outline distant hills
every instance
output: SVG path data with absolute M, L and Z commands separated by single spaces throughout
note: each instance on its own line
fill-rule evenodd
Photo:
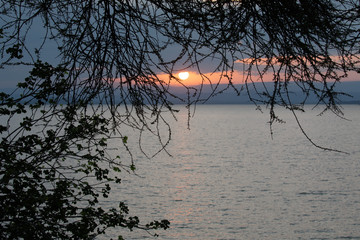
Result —
M 212 95 L 213 90 L 210 85 L 204 85 L 202 89 L 200 99 L 204 101 L 205 104 L 247 104 L 251 103 L 248 95 L 247 90 L 244 85 L 239 84 L 234 86 L 238 90 L 242 89 L 239 96 L 234 89 L 230 88 L 226 89 L 227 85 L 218 85 L 215 92 L 222 92 L 215 95 Z M 337 84 L 335 89 L 336 91 L 345 93 L 352 96 L 340 95 L 338 97 L 342 104 L 360 104 L 360 81 L 351 81 L 346 82 L 341 82 Z M 248 91 L 253 98 L 260 99 L 256 91 L 259 93 L 263 93 L 266 87 L 270 92 L 273 88 L 273 82 L 266 82 L 265 84 L 257 83 L 256 85 L 248 87 Z M 292 83 L 288 86 L 292 103 L 296 104 L 302 102 L 305 96 L 303 92 Z M 183 88 L 177 87 L 179 88 L 173 88 L 172 90 L 176 95 L 181 96 L 185 99 L 187 98 L 187 95 Z M 308 104 L 312 104 L 317 103 L 317 99 L 314 94 L 310 93 L 305 103 Z M 181 101 L 174 99 L 171 100 L 175 103 L 181 103 Z M 195 93 L 195 89 L 189 92 L 191 93 Z M 200 89 L 199 85 L 194 87 L 195 88 Z M 191 96 L 193 100 L 197 98 L 196 97 Z
M 233 86 L 240 91 L 240 96 L 233 88 L 227 88 L 227 85 L 218 85 L 214 91 L 218 94 L 213 95 L 214 89 L 209 85 L 204 85 L 201 90 L 201 94 L 199 98 L 200 86 L 194 86 L 194 89 L 190 89 L 190 96 L 187 95 L 187 90 L 183 87 L 172 87 L 171 92 L 175 95 L 185 100 L 185 102 L 177 98 L 171 97 L 169 94 L 168 99 L 175 104 L 185 104 L 189 96 L 191 101 L 198 99 L 200 99 L 202 103 L 207 104 L 247 104 L 251 103 L 248 95 L 248 91 L 252 97 L 259 99 L 259 97 L 256 93 L 256 91 L 260 94 L 264 92 L 265 88 L 271 91 L 273 87 L 273 82 L 267 82 L 263 84 L 259 83 L 246 89 L 244 85 L 239 84 Z M 360 81 L 345 81 L 337 84 L 335 89 L 336 91 L 345 93 L 352 96 L 338 96 L 342 104 L 360 104 Z M 302 102 L 304 98 L 304 95 L 302 91 L 292 83 L 288 86 L 292 103 L 296 104 Z M 305 103 L 310 104 L 317 103 L 317 98 L 312 94 L 309 95 Z M 15 89 L 9 88 L 0 88 L 1 93 L 2 92 L 10 93 Z

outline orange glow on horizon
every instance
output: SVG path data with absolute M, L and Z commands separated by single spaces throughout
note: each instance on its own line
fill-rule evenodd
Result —
M 207 73 L 200 74 L 194 71 L 183 71 L 181 72 L 173 73 L 173 75 L 165 74 L 166 73 L 157 74 L 157 78 L 161 81 L 168 85 L 177 87 L 182 86 L 189 87 L 193 87 L 201 85 L 218 84 L 229 84 L 229 78 L 221 72 Z M 246 79 L 250 82 L 270 82 L 274 81 L 274 74 L 271 72 L 266 73 L 260 78 L 259 74 L 253 73 L 251 76 L 251 80 L 249 80 L 249 76 L 245 73 L 241 71 L 236 70 L 232 73 L 231 80 L 232 84 L 245 84 Z M 355 72 L 348 72 L 347 77 L 341 80 L 345 82 L 352 81 L 360 81 L 360 74 Z M 179 73 L 188 73 L 183 76 Z M 120 79 L 117 80 L 120 81 Z
M 229 77 L 220 72 L 208 73 L 203 73 L 202 75 L 197 72 L 192 71 L 188 71 L 188 77 L 185 79 L 180 79 L 182 78 L 178 75 L 185 72 L 176 73 L 171 78 L 169 74 L 158 74 L 157 77 L 164 82 L 168 83 L 172 86 L 185 86 L 189 87 L 194 86 L 212 84 L 229 84 Z M 244 84 L 245 75 L 240 71 L 234 71 L 231 77 L 231 82 L 234 84 Z M 263 81 L 272 81 L 273 75 L 269 73 L 263 76 Z M 256 75 L 253 75 L 253 81 L 261 81 L 261 79 L 256 79 Z

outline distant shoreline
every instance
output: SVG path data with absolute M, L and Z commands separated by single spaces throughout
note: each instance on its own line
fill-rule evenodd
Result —
M 254 104 L 249 99 L 248 93 L 244 89 L 239 96 L 233 89 L 228 89 L 220 94 L 212 96 L 212 89 L 210 85 L 204 85 L 201 92 L 201 97 L 195 95 L 190 97 L 190 102 L 200 100 L 198 104 Z M 343 95 L 338 95 L 338 101 L 340 105 L 356 105 L 360 104 L 360 81 L 344 81 L 346 82 L 341 82 L 336 86 L 335 91 L 346 93 L 351 96 Z M 172 103 L 177 105 L 180 104 L 187 104 L 188 97 L 186 89 L 183 87 L 174 87 L 170 89 L 172 94 L 184 100 L 184 102 L 168 95 L 168 100 Z M 297 88 L 291 89 L 293 87 L 289 86 L 292 104 L 298 104 L 302 103 L 305 97 L 304 93 Z M 263 84 L 265 85 L 259 84 L 255 88 L 260 92 L 264 90 L 264 85 L 271 92 L 273 82 L 267 82 Z M 310 94 L 307 98 L 305 104 L 318 104 L 317 98 L 315 95 Z M 17 88 L 0 88 L 0 91 L 8 94 L 12 93 Z M 226 89 L 226 84 L 216 86 L 218 91 Z M 258 99 L 260 98 L 254 90 L 249 90 L 253 97 Z M 20 95 L 20 91 L 13 96 L 18 98 Z M 244 85 L 233 85 L 239 89 Z M 115 99 L 118 103 L 122 101 L 121 99 Z M 259 99 L 264 101 L 265 99 Z M 95 105 L 96 101 L 94 101 Z

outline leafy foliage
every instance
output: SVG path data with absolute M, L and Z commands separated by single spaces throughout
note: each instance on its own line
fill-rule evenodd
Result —
M 116 173 L 122 170 L 134 169 L 133 164 L 128 167 L 113 159 L 107 157 L 107 139 L 110 138 L 109 120 L 99 114 L 85 114 L 83 104 L 63 105 L 55 104 L 64 99 L 64 89 L 68 89 L 63 80 L 65 74 L 64 69 L 54 68 L 47 63 L 37 62 L 29 77 L 18 86 L 24 90 L 22 97 L 15 99 L 8 95 L 2 93 L 1 104 L 1 113 L 8 116 L 7 124 L 20 118 L 19 127 L 13 128 L 12 124 L 0 126 L 3 137 L 0 146 L 1 155 L 0 176 L 0 204 L 2 213 L 0 223 L 1 239 L 15 239 L 19 238 L 30 239 L 90 239 L 99 234 L 104 233 L 107 228 L 119 226 L 130 229 L 141 228 L 146 230 L 162 228 L 169 228 L 168 220 L 156 221 L 141 226 L 138 217 L 129 217 L 129 208 L 121 201 L 118 209 L 104 209 L 99 206 L 99 198 L 107 198 L 111 192 L 110 182 L 120 183 L 121 179 L 117 176 L 110 173 L 112 168 Z M 62 84 L 61 87 L 53 86 L 57 82 L 52 79 L 57 77 Z

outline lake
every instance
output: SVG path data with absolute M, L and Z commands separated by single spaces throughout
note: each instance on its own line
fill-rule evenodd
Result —
M 158 231 L 159 239 L 298 239 L 360 239 L 360 105 L 344 105 L 345 117 L 352 121 L 343 120 L 329 113 L 319 116 L 320 110 L 308 108 L 307 112 L 299 114 L 299 118 L 305 131 L 319 145 L 347 152 L 347 154 L 322 150 L 313 146 L 303 135 L 290 112 L 278 108 L 278 113 L 287 123 L 274 125 L 272 138 L 268 122 L 269 118 L 268 112 L 260 113 L 251 105 L 201 105 L 196 108 L 195 116 L 190 120 L 190 130 L 187 129 L 187 112 L 181 107 L 177 122 L 172 124 L 172 140 L 167 149 L 171 156 L 163 152 L 150 159 L 135 151 L 135 161 L 138 176 L 132 175 L 124 176 L 123 183 L 115 189 L 115 193 L 106 202 L 110 205 L 125 200 L 129 205 L 131 214 L 139 216 L 142 221 L 167 218 L 171 223 L 171 228 L 165 231 Z M 128 239 L 146 239 L 152 237 L 143 231 L 128 232 L 121 229 L 111 229 L 103 239 L 114 237 L 117 232 Z M 159 147 L 156 140 L 144 137 L 142 142 L 144 151 L 150 154 L 155 153 Z M 129 141 L 138 139 L 129 132 Z

